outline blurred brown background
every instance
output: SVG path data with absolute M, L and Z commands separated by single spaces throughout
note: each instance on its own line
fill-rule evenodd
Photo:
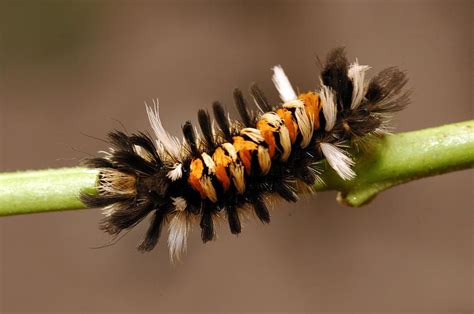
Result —
M 360 1 L 312 2 L 216 1 L 168 2 L 2 1 L 0 8 L 0 171 L 73 166 L 82 158 L 104 148 L 104 144 L 83 134 L 103 138 L 108 131 L 124 124 L 128 131 L 149 130 L 143 102 L 159 96 L 164 126 L 177 135 L 184 120 L 195 119 L 197 108 L 210 107 L 212 100 L 222 100 L 233 113 L 231 91 L 236 85 L 245 89 L 251 81 L 258 81 L 273 101 L 278 100 L 270 79 L 270 66 L 282 64 L 296 86 L 304 90 L 314 88 L 318 74 L 314 55 L 324 56 L 333 46 L 346 45 L 350 58 L 372 66 L 372 74 L 391 64 L 408 70 L 413 91 L 412 105 L 394 120 L 399 132 L 472 119 L 472 28 L 473 8 L 472 1 Z M 164 236 L 155 252 L 141 255 L 134 249 L 145 231 L 143 224 L 111 248 L 91 249 L 110 240 L 96 228 L 101 212 L 93 210 L 1 218 L 1 309 L 4 313 L 17 312 L 122 312 L 129 313 L 183 311 L 223 312 L 300 311 L 448 311 L 471 312 L 473 308 L 473 173 L 469 170 L 411 183 L 380 194 L 369 206 L 357 209 L 338 206 L 334 193 L 323 193 L 293 205 L 281 204 L 274 209 L 270 226 L 249 221 L 238 239 L 230 234 L 225 223 L 220 226 L 218 241 L 203 246 L 195 229 L 183 264 L 170 265 Z

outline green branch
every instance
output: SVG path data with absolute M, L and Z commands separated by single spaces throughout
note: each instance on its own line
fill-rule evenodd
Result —
M 393 186 L 421 178 L 474 167 L 474 120 L 439 127 L 392 135 L 388 135 L 378 140 L 372 141 L 369 148 L 358 156 L 355 170 L 357 174 L 356 178 L 350 181 L 343 181 L 330 169 L 326 169 L 324 177 L 326 185 L 317 184 L 316 190 L 339 190 L 338 201 L 354 207 L 362 206 L 371 200 L 379 193 Z
M 343 181 L 327 165 L 322 178 L 327 183 L 315 185 L 317 191 L 335 190 L 340 192 L 337 200 L 351 206 L 360 206 L 368 202 L 381 192 L 393 186 L 421 178 L 474 167 L 474 120 L 428 129 L 386 136 L 380 139 L 374 139 L 366 150 L 356 157 L 357 163 L 355 170 L 358 177 L 349 181 Z M 58 169 L 9 173 L 0 174 L 0 216 L 64 210 L 81 209 L 85 207 L 77 197 L 82 190 L 93 194 L 96 189 L 97 171 L 83 168 L 64 168 Z
M 0 174 L 0 216 L 56 211 L 78 209 L 86 208 L 80 201 L 78 197 L 82 190 L 90 193 L 94 193 L 98 171 L 84 168 L 63 168 L 56 169 L 10 173 Z

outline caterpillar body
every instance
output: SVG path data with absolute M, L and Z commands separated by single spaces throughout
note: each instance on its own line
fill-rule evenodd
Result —
M 273 107 L 256 84 L 251 85 L 250 92 L 258 110 L 250 110 L 241 90 L 235 89 L 233 95 L 235 104 L 241 117 L 240 121 L 232 121 L 219 102 L 213 104 L 214 122 L 207 111 L 201 109 L 198 114 L 201 135 L 188 120 L 182 127 L 184 138 L 182 142 L 164 131 L 158 112 L 158 103 L 146 107 L 155 138 L 142 133 L 128 135 L 119 131 L 110 132 L 109 137 L 111 147 L 103 156 L 86 160 L 86 166 L 100 169 L 96 195 L 82 194 L 80 199 L 89 207 L 103 207 L 105 216 L 100 227 L 114 236 L 135 226 L 150 214 L 151 220 L 145 238 L 137 249 L 148 252 L 156 246 L 163 226 L 167 223 L 169 229 L 168 242 L 171 259 L 178 259 L 186 249 L 187 237 L 193 225 L 200 224 L 202 241 L 206 242 L 215 239 L 215 221 L 222 217 L 227 219 L 231 234 L 241 233 L 241 217 L 251 211 L 264 223 L 271 222 L 266 200 L 268 195 L 276 195 L 289 202 L 296 202 L 302 187 L 310 190 L 322 171 L 320 165 L 324 160 L 345 180 L 355 177 L 352 167 L 354 163 L 345 149 L 367 134 L 384 132 L 392 113 L 401 109 L 408 104 L 408 92 L 401 92 L 407 81 L 406 75 L 395 67 L 385 69 L 369 81 L 364 78 L 369 66 L 348 62 L 343 48 L 337 48 L 329 53 L 320 77 L 320 86 L 317 90 L 297 94 L 280 65 L 273 68 L 273 80 L 282 102 Z

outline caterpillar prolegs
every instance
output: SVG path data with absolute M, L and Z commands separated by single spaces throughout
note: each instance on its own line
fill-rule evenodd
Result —
M 391 115 L 408 104 L 408 93 L 402 91 L 407 81 L 406 75 L 394 67 L 387 68 L 368 81 L 364 78 L 369 67 L 355 62 L 349 65 L 343 47 L 330 51 L 320 76 L 320 88 L 297 95 L 281 66 L 274 66 L 272 78 L 282 102 L 273 107 L 256 84 L 251 85 L 249 92 L 256 106 L 253 110 L 249 108 L 242 92 L 238 88 L 233 91 L 233 98 L 241 119 L 232 120 L 218 101 L 212 107 L 214 122 L 206 109 L 198 112 L 200 134 L 188 120 L 182 127 L 184 139 L 180 141 L 166 132 L 160 120 L 157 101 L 153 106 L 146 106 L 148 116 L 155 138 L 142 133 L 128 135 L 119 131 L 110 132 L 109 137 L 111 147 L 103 156 L 86 160 L 87 167 L 99 168 L 98 191 L 96 195 L 82 194 L 81 199 L 87 206 L 104 208 L 105 217 L 101 223 L 101 228 L 114 236 L 134 226 L 151 214 L 150 226 L 138 250 L 149 251 L 156 246 L 163 226 L 167 223 L 169 229 L 168 242 L 171 258 L 178 258 L 186 248 L 187 236 L 193 225 L 200 224 L 202 241 L 206 242 L 215 239 L 215 223 L 218 218 L 227 219 L 231 234 L 241 233 L 241 216 L 252 211 L 264 224 L 271 221 L 265 198 L 270 195 L 276 195 L 289 202 L 297 202 L 299 187 L 309 188 L 319 179 L 321 161 L 325 160 L 345 180 L 356 176 L 351 167 L 354 163 L 346 149 L 356 140 L 372 133 L 384 132 Z

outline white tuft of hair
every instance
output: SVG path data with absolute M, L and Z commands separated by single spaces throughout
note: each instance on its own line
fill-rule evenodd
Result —
M 190 227 L 189 225 L 188 218 L 186 213 L 182 211 L 177 211 L 173 214 L 173 218 L 170 220 L 169 227 L 168 243 L 170 255 L 171 262 L 178 261 L 181 259 L 182 254 L 186 251 L 187 247 L 187 240 Z
M 167 173 L 167 177 L 173 181 L 175 181 L 181 178 L 182 178 L 182 163 L 175 163 L 172 170 L 171 170 Z
M 283 106 L 285 108 L 297 108 L 304 107 L 304 102 L 298 99 L 288 102 L 284 103 Z
M 213 185 L 210 177 L 206 175 L 205 175 L 201 177 L 200 182 L 202 188 L 209 200 L 210 200 L 214 203 L 218 202 L 217 201 L 217 194 L 215 189 Z
M 236 189 L 238 194 L 243 194 L 245 191 L 245 187 L 244 170 L 244 166 L 240 164 L 232 163 L 229 168 L 230 172 L 232 176 L 232 180 Z
M 173 200 L 173 206 L 174 206 L 176 211 L 183 211 L 185 210 L 187 206 L 187 202 L 184 198 L 179 196 L 180 197 L 172 198 L 174 197 L 170 198 Z
M 298 126 L 299 129 L 302 136 L 302 139 L 300 145 L 302 148 L 306 148 L 309 144 L 311 140 L 313 134 L 314 128 L 314 120 L 312 116 L 313 115 L 308 115 L 304 107 L 300 107 L 302 108 L 296 108 L 295 110 L 295 114 Z
M 137 145 L 133 145 L 133 148 L 134 152 L 147 161 L 152 162 L 154 158 L 149 151 L 145 149 L 141 146 Z
M 282 125 L 279 130 L 280 138 L 280 143 L 282 147 L 283 151 L 281 155 L 281 159 L 282 161 L 286 161 L 289 157 L 291 153 L 291 141 L 288 128 L 284 125 Z
M 353 86 L 351 109 L 355 109 L 359 107 L 363 99 L 365 91 L 365 72 L 371 68 L 366 65 L 359 65 L 358 60 L 356 62 L 351 65 L 348 71 L 348 77 L 352 80 Z
M 231 143 L 223 143 L 221 146 L 224 148 L 234 162 L 237 160 L 237 153 L 234 147 Z
M 157 138 L 158 146 L 162 146 L 167 153 L 176 159 L 180 161 L 180 148 L 181 146 L 178 139 L 170 135 L 164 128 L 161 121 L 159 114 L 159 105 L 158 100 L 153 100 L 153 107 L 150 106 L 145 102 L 146 109 L 150 124 Z
M 261 134 L 260 130 L 253 128 L 243 128 L 240 132 L 241 135 L 244 135 L 249 137 L 250 139 L 256 143 L 259 143 L 264 141 L 264 139 Z
M 271 167 L 271 158 L 269 154 L 268 149 L 264 147 L 261 145 L 259 145 L 258 148 L 258 158 L 259 164 L 261 171 L 262 174 L 264 175 L 268 173 Z
M 114 169 L 101 169 L 100 184 L 98 190 L 101 195 L 112 195 L 117 194 L 128 195 L 132 195 L 136 194 L 136 180 L 137 180 L 134 176 L 118 171 Z
M 328 86 L 322 85 L 320 93 L 321 103 L 322 108 L 325 120 L 326 120 L 325 130 L 328 131 L 332 130 L 336 122 L 337 114 L 337 108 L 335 100 L 335 96 L 333 92 Z
M 109 217 L 114 214 L 115 211 L 117 211 L 117 205 L 116 203 L 105 206 L 102 210 L 102 214 L 107 217 Z
M 214 174 L 216 166 L 212 158 L 205 152 L 201 154 L 201 156 L 205 164 L 208 169 L 208 174 Z
M 283 124 L 283 120 L 274 112 L 267 112 L 260 117 L 261 120 L 264 120 L 273 127 L 277 128 L 281 125 Z
M 320 147 L 322 152 L 326 158 L 329 164 L 338 174 L 341 178 L 345 180 L 349 180 L 355 177 L 355 172 L 351 168 L 354 164 L 354 162 L 348 155 L 345 151 L 332 144 L 328 143 L 320 143 Z
M 280 95 L 281 100 L 285 103 L 293 101 L 297 99 L 297 96 L 292 86 L 281 65 L 277 65 L 272 68 L 273 72 L 272 80 L 274 84 Z

